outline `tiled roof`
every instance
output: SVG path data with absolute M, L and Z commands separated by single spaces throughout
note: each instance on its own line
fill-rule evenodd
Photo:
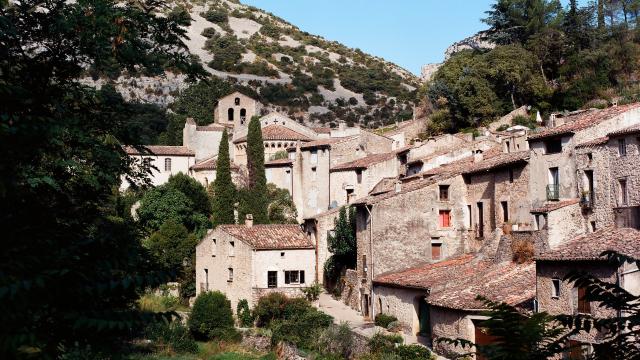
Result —
M 572 261 L 589 260 L 605 260 L 600 256 L 604 251 L 613 250 L 640 261 L 640 231 L 629 228 L 605 228 L 589 234 L 579 236 L 561 245 L 554 250 L 549 250 L 536 257 L 536 260 L 543 261 L 551 261 L 568 260 Z
M 217 156 L 215 156 L 198 162 L 190 167 L 190 169 L 195 170 L 215 170 L 217 167 Z M 232 170 L 236 170 L 240 168 L 239 167 L 231 162 L 230 167 Z
M 635 124 L 635 125 L 612 132 L 608 134 L 611 137 L 619 136 L 623 135 L 634 134 L 640 133 L 640 124 Z
M 548 213 L 571 205 L 576 204 L 581 200 L 578 199 L 567 199 L 569 200 L 564 200 L 552 202 L 549 202 L 545 204 L 541 207 L 532 209 L 530 212 L 533 213 Z
M 226 127 L 222 125 L 218 124 L 208 124 L 210 125 L 202 126 L 197 126 L 196 129 L 198 131 L 218 131 L 222 132 Z
M 309 141 L 312 140 L 308 137 L 284 126 L 275 124 L 272 124 L 262 128 L 262 134 L 263 140 L 294 140 Z M 234 143 L 238 143 L 247 141 L 247 136 L 243 136 L 233 141 Z
M 177 156 L 195 156 L 195 152 L 191 150 L 184 146 L 162 146 L 149 145 L 145 146 L 141 146 L 141 151 L 132 146 L 123 146 L 125 152 L 129 155 L 154 155 Z
M 396 157 L 396 153 L 390 152 L 391 153 L 372 154 L 356 160 L 334 166 L 330 170 L 330 172 L 346 171 L 360 169 L 366 169 L 370 166 L 379 163 L 393 159 Z
M 414 267 L 397 272 L 379 275 L 373 281 L 378 285 L 429 290 L 427 300 L 430 304 L 442 307 L 465 310 L 478 310 L 483 308 L 482 303 L 475 300 L 476 296 L 480 295 L 495 301 L 502 301 L 512 305 L 521 304 L 535 297 L 535 263 L 517 264 L 510 262 L 495 263 L 491 261 L 482 259 L 472 254 L 466 254 L 461 256 L 435 263 Z
M 581 143 L 575 146 L 576 149 L 583 148 L 589 148 L 597 146 L 606 144 L 608 142 L 609 138 L 608 136 L 605 136 Z
M 518 264 L 511 262 L 501 262 L 503 263 L 492 264 L 485 267 L 481 266 L 477 267 L 477 271 L 469 276 L 462 277 L 440 289 L 433 289 L 427 299 L 431 305 L 460 310 L 484 310 L 486 306 L 480 301 L 475 298 L 479 295 L 493 301 L 506 303 L 513 306 L 524 305 L 536 296 L 536 270 L 535 263 Z
M 518 151 L 520 152 L 508 153 L 503 153 L 499 155 L 495 156 L 473 164 L 470 167 L 463 171 L 464 174 L 471 174 L 490 170 L 495 169 L 522 162 L 526 162 L 529 158 L 529 151 Z
M 545 128 L 538 132 L 530 133 L 527 140 L 534 140 L 571 133 L 585 129 L 620 115 L 627 111 L 640 107 L 640 102 L 626 105 L 610 107 L 606 109 L 591 109 L 567 116 L 562 118 L 567 121 L 563 124 L 555 127 Z
M 268 224 L 264 225 L 261 224 L 248 227 L 244 225 L 220 225 L 218 228 L 236 238 L 248 244 L 254 248 L 263 250 L 274 249 L 312 249 L 316 247 L 302 230 L 300 225 L 276 224 Z
M 287 158 L 283 159 L 272 160 L 265 162 L 265 166 L 268 167 L 287 166 L 292 164 L 294 162 L 293 161 Z

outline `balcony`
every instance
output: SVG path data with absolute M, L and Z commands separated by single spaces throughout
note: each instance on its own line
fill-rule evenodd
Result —
M 560 199 L 559 192 L 559 184 L 548 184 L 546 190 L 547 200 L 558 200 Z

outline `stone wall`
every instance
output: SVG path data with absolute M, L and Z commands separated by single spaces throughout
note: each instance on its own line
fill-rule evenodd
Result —
M 475 328 L 468 312 L 461 311 L 431 306 L 430 309 L 430 315 L 432 343 L 434 344 L 434 351 L 440 355 L 451 358 L 458 357 L 455 356 L 469 351 L 461 347 L 455 347 L 451 345 L 437 342 L 437 338 L 447 338 L 454 339 L 459 338 L 471 341 L 475 341 Z
M 410 330 L 407 335 L 416 335 L 420 331 L 419 324 L 419 317 L 418 312 L 419 308 L 418 301 L 428 295 L 426 290 L 390 287 L 382 285 L 374 285 L 374 292 L 375 298 L 374 300 L 375 314 L 383 313 L 389 315 L 395 316 L 401 324 L 402 328 Z
M 582 210 L 579 203 L 575 203 L 575 204 L 563 207 L 548 213 L 547 216 L 547 229 L 548 243 L 551 249 L 555 248 L 567 241 L 586 233 L 586 226 L 582 214 Z
M 358 308 L 360 301 L 359 283 L 358 282 L 357 270 L 353 269 L 347 269 L 345 275 L 343 276 L 343 280 L 341 297 L 341 301 L 352 308 Z

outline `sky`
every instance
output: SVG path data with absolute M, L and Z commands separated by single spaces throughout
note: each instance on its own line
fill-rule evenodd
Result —
M 422 64 L 443 62 L 444 52 L 449 45 L 487 28 L 481 21 L 485 11 L 489 10 L 492 0 L 260 0 L 240 0 L 245 4 L 254 6 L 272 13 L 295 25 L 304 31 L 340 42 L 347 46 L 360 49 L 367 53 L 382 57 L 397 64 L 419 76 Z

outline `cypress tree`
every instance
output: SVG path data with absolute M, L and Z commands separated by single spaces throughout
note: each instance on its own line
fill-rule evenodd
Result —
M 248 187 L 241 200 L 241 206 L 239 210 L 240 220 L 242 220 L 246 214 L 252 214 L 255 223 L 260 224 L 268 223 L 268 201 L 264 160 L 264 148 L 259 117 L 255 116 L 251 119 L 248 127 L 247 148 Z
M 236 188 L 232 181 L 230 166 L 229 143 L 226 128 L 223 132 L 220 144 L 216 166 L 216 178 L 214 182 L 213 215 L 213 227 L 222 224 L 235 224 L 234 211 L 234 206 L 236 195 Z

